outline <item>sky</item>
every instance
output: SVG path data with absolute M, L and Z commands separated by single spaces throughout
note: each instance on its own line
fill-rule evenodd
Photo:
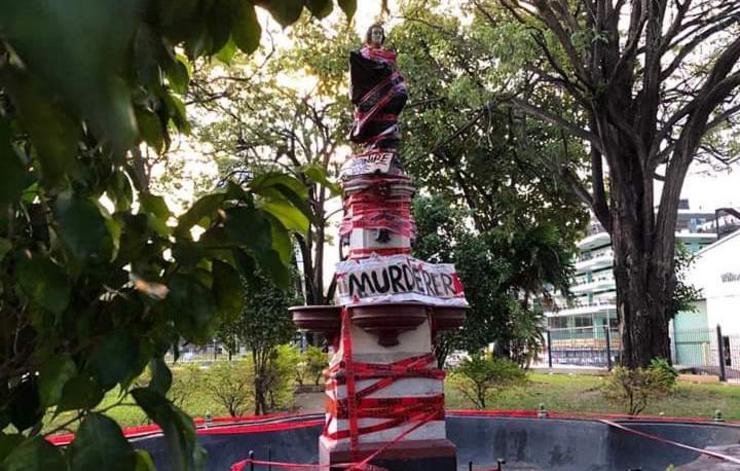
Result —
M 740 207 L 740 165 L 736 164 L 726 170 L 707 173 L 705 166 L 693 166 L 683 186 L 682 197 L 689 199 L 690 209 L 712 211 L 720 207 Z

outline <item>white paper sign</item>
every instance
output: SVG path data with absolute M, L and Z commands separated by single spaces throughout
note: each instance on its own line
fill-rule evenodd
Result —
M 467 306 L 462 285 L 452 264 L 432 264 L 404 255 L 396 255 L 385 257 L 377 256 L 358 261 L 346 261 L 337 263 L 337 300 L 339 304 L 346 305 L 376 302 L 394 302 L 415 301 L 433 305 L 460 306 Z
M 392 152 L 369 152 L 369 153 L 357 155 L 349 159 L 343 164 L 340 172 L 342 177 L 348 177 L 371 174 L 378 173 L 388 173 L 390 169 L 393 158 L 395 154 Z

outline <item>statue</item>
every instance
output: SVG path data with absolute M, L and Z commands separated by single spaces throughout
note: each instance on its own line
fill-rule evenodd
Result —
M 394 151 L 398 146 L 400 135 L 398 127 L 398 116 L 405 105 L 408 97 L 405 82 L 398 69 L 396 62 L 396 53 L 384 47 L 385 33 L 382 25 L 374 24 L 368 29 L 365 40 L 365 45 L 359 50 L 350 53 L 351 101 L 355 108 L 354 124 L 350 136 L 351 142 L 365 145 L 365 151 Z
M 351 99 L 355 113 L 350 139 L 363 148 L 343 162 L 340 173 L 344 214 L 340 228 L 340 261 L 336 267 L 336 304 L 332 306 L 299 306 L 292 308 L 294 322 L 299 328 L 323 333 L 330 341 L 334 354 L 326 371 L 327 382 L 326 423 L 319 441 L 319 462 L 327 468 L 335 469 L 368 460 L 390 471 L 424 470 L 453 471 L 457 469 L 455 446 L 446 439 L 444 401 L 444 372 L 438 368 L 431 346 L 438 332 L 457 329 L 463 324 L 467 307 L 462 286 L 453 265 L 428 263 L 411 257 L 411 248 L 417 230 L 411 212 L 414 185 L 400 164 L 398 117 L 407 100 L 407 88 L 396 64 L 396 53 L 384 47 L 385 35 L 383 28 L 376 24 L 368 29 L 364 46 L 350 55 Z

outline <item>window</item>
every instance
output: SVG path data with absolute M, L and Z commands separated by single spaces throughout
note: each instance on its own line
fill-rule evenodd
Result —
M 591 327 L 593 324 L 593 320 L 591 316 L 589 315 L 581 315 L 579 316 L 575 316 L 575 326 L 578 327 Z
M 567 317 L 550 317 L 549 320 L 549 327 L 554 329 L 561 328 L 567 328 Z

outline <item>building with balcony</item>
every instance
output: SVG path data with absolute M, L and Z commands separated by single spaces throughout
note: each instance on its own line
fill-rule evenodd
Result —
M 616 306 L 616 286 L 613 272 L 614 256 L 609 235 L 594 217 L 587 230 L 585 237 L 577 243 L 578 254 L 574 263 L 575 272 L 570 290 L 572 297 L 568 299 L 556 293 L 553 297 L 550 309 L 545 312 L 553 346 L 561 348 L 564 354 L 579 363 L 590 364 L 588 358 L 595 350 L 603 349 L 606 342 L 607 335 L 611 335 L 611 344 L 618 349 L 618 324 Z M 687 199 L 681 201 L 676 230 L 677 239 L 682 242 L 690 252 L 695 253 L 717 240 L 716 232 L 701 229 L 715 219 L 715 212 L 690 211 Z

